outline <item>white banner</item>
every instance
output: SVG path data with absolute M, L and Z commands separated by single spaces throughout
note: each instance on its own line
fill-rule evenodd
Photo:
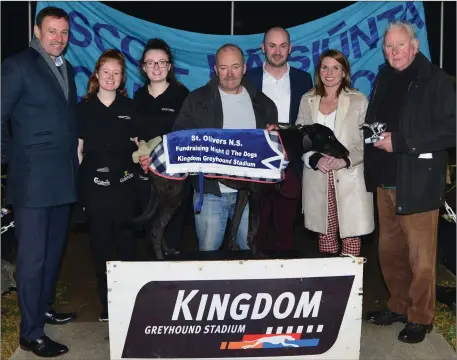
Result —
M 282 359 L 290 357 L 296 359 L 359 359 L 363 289 L 363 259 L 340 258 L 318 259 L 226 261 L 150 262 L 111 262 L 107 264 L 108 284 L 110 351 L 111 359 L 151 359 L 156 358 L 191 359 Z

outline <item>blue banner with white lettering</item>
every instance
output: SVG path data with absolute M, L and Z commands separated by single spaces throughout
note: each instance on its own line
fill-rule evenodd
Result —
M 171 48 L 175 59 L 175 69 L 178 79 L 191 90 L 203 86 L 214 73 L 215 53 L 219 47 L 226 43 L 236 43 L 244 52 L 248 71 L 252 68 L 262 66 L 264 59 L 260 46 L 263 39 L 263 33 L 250 35 L 212 35 L 189 32 L 166 27 L 129 16 L 99 2 L 63 2 L 37 1 L 37 12 L 47 5 L 61 7 L 69 13 L 71 32 L 66 57 L 74 67 L 78 96 L 82 97 L 86 93 L 88 77 L 92 74 L 97 59 L 104 50 L 111 48 L 120 49 L 126 57 L 127 65 L 127 90 L 131 97 L 138 88 L 142 86 L 145 80 L 140 73 L 140 60 L 145 43 L 151 38 L 158 37 L 166 41 Z M 289 28 L 292 46 L 289 62 L 292 66 L 314 74 L 314 69 L 321 53 L 330 48 L 341 50 L 350 60 L 353 86 L 368 96 L 370 92 L 379 68 L 385 62 L 382 50 L 383 33 L 388 22 L 395 19 L 406 19 L 415 24 L 420 44 L 420 51 L 430 60 L 423 4 L 419 2 L 370 2 L 357 3 L 327 16 L 308 23 Z M 307 2 L 305 6 L 313 7 L 313 2 Z M 140 2 L 130 6 L 141 6 Z
M 173 132 L 164 136 L 164 153 L 167 173 L 192 173 L 201 172 L 219 177 L 226 175 L 235 177 L 254 178 L 260 181 L 268 179 L 282 179 L 282 173 L 288 164 L 278 133 L 274 131 L 269 133 L 265 130 L 258 129 L 246 130 L 222 129 L 194 129 Z

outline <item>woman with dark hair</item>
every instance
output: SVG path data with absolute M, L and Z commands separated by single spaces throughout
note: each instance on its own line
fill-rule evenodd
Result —
M 169 47 L 162 39 L 152 39 L 147 42 L 140 61 L 142 73 L 147 79 L 143 87 L 139 88 L 134 95 L 134 101 L 136 110 L 138 114 L 136 121 L 139 127 L 138 141 L 143 140 L 147 141 L 157 136 L 161 136 L 172 131 L 173 124 L 189 91 L 186 87 L 177 81 L 174 74 L 173 56 Z
M 349 159 L 337 159 L 327 155 L 311 151 L 304 154 L 303 189 L 303 207 L 305 227 L 319 234 L 319 251 L 331 255 L 337 255 L 339 250 L 338 233 L 342 241 L 341 254 L 359 256 L 361 245 L 360 236 L 371 233 L 374 228 L 373 203 L 372 194 L 367 192 L 364 179 L 363 156 L 364 142 L 363 133 L 359 126 L 364 123 L 368 101 L 364 95 L 351 87 L 350 70 L 349 62 L 341 52 L 336 50 L 327 50 L 321 54 L 315 72 L 315 87 L 303 96 L 300 105 L 299 113 L 296 124 L 310 124 L 318 122 L 333 130 L 337 139 L 349 150 Z
M 99 320 L 108 321 L 106 262 L 114 260 L 131 261 L 135 259 L 135 246 L 132 228 L 126 227 L 125 222 L 132 219 L 135 215 L 133 162 L 130 156 L 136 147 L 133 140 L 136 136 L 133 120 L 134 108 L 132 100 L 127 97 L 125 87 L 126 69 L 125 60 L 120 51 L 112 49 L 104 52 L 96 62 L 95 69 L 89 80 L 87 94 L 77 106 L 78 136 L 79 140 L 78 155 L 80 163 L 79 178 L 79 193 L 80 201 L 85 208 L 91 239 L 91 244 L 102 309 Z M 112 255 L 115 247 L 116 256 Z
M 171 132 L 176 118 L 189 91 L 186 87 L 177 81 L 174 75 L 173 55 L 167 43 L 161 39 L 150 39 L 145 47 L 141 59 L 141 70 L 146 79 L 144 86 L 137 90 L 134 96 L 138 134 L 138 141 L 146 141 Z M 166 230 L 164 236 L 167 245 L 169 254 L 175 254 L 179 253 L 184 223 L 192 194 L 191 187 L 186 183 L 188 190 L 181 208 L 174 216 Z M 147 177 L 140 168 L 138 174 L 138 187 L 139 201 L 143 210 L 147 207 L 151 193 L 151 188 Z M 147 240 L 148 254 L 153 258 L 152 244 Z M 146 239 L 149 239 L 150 223 L 146 225 Z

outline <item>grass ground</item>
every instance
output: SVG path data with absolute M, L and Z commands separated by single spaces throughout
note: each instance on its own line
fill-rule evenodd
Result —
M 435 330 L 443 335 L 443 336 L 452 347 L 456 351 L 456 310 L 452 309 L 446 305 L 437 302 L 434 322 Z M 455 277 L 453 281 L 440 282 L 439 285 L 444 286 L 452 287 L 456 287 Z
M 3 294 L 1 298 L 1 360 L 8 360 L 15 351 L 18 346 L 20 318 L 20 314 L 17 299 L 17 293 L 14 291 Z M 56 297 L 56 304 L 65 304 L 65 293 L 67 292 L 68 284 L 59 282 L 57 286 Z
M 9 292 L 2 295 L 1 308 L 2 313 L 1 316 L 1 359 L 6 360 L 10 358 L 16 349 L 18 345 L 19 332 L 20 314 L 17 303 L 17 292 Z

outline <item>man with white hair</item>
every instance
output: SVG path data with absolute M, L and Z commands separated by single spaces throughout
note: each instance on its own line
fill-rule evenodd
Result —
M 413 24 L 403 21 L 394 21 L 389 24 L 384 34 L 383 50 L 388 63 L 378 74 L 370 100 L 365 123 L 381 122 L 387 125 L 382 139 L 373 144 L 367 144 L 365 151 L 365 178 L 368 191 L 377 192 L 377 203 L 379 214 L 379 258 L 383 276 L 390 294 L 386 309 L 368 314 L 368 322 L 378 325 L 390 325 L 395 322 L 407 323 L 397 339 L 407 343 L 418 343 L 424 340 L 426 334 L 432 330 L 435 305 L 435 268 L 439 209 L 444 202 L 447 149 L 456 146 L 456 94 L 449 77 L 438 67 L 430 63 L 419 50 L 419 44 Z

